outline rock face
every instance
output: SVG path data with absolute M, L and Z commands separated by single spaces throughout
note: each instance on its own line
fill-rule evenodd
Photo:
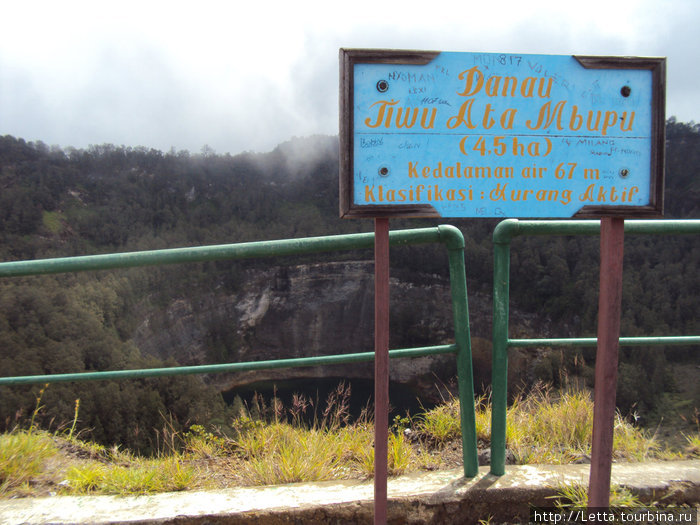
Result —
M 135 333 L 134 339 L 142 352 L 166 359 L 172 357 L 182 364 L 199 364 L 211 362 L 241 362 L 373 351 L 374 289 L 373 263 L 368 261 L 351 261 L 275 267 L 263 270 L 247 270 L 241 286 L 233 293 L 212 291 L 195 299 L 179 298 L 169 304 L 164 314 L 154 314 L 147 317 Z M 420 276 L 420 285 L 392 276 L 390 284 L 391 306 L 391 349 L 450 343 L 454 341 L 449 279 L 442 275 Z M 343 378 L 373 378 L 372 362 L 340 365 L 247 372 L 214 376 L 210 378 L 220 389 L 227 390 L 256 382 L 286 378 L 334 377 Z M 446 381 L 456 373 L 454 356 L 445 355 L 411 359 L 393 359 L 390 368 L 391 380 L 410 385 L 416 389 L 433 388 L 437 378 Z M 490 330 L 490 304 L 470 296 L 471 324 L 486 335 Z

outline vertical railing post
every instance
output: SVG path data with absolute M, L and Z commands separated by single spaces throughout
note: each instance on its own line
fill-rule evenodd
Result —
M 452 302 L 455 336 L 455 342 L 458 347 L 457 364 L 461 427 L 462 433 L 463 467 L 465 477 L 475 477 L 478 473 L 478 462 L 474 394 L 471 342 L 469 327 L 468 298 L 467 291 L 463 236 L 456 228 L 440 226 L 441 235 L 451 230 L 451 234 L 457 241 L 447 244 L 448 252 Z
M 504 242 L 500 242 L 494 239 L 494 268 L 493 301 L 492 372 L 492 408 L 490 473 L 499 476 L 505 474 L 506 436 L 507 388 L 508 353 L 508 319 L 509 297 L 510 247 L 509 238 Z

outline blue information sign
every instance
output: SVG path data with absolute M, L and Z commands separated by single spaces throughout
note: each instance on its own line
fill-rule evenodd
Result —
M 663 96 L 664 59 L 503 54 L 410 52 L 371 50 L 341 50 L 341 140 L 344 153 L 341 157 L 341 216 L 544 217 L 660 215 L 663 203 Z

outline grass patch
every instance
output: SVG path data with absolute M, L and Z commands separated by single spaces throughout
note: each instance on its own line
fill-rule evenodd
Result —
M 684 435 L 688 445 L 684 448 L 687 456 L 696 458 L 700 458 L 700 432 L 696 435 Z
M 578 391 L 555 392 L 545 386 L 535 389 L 527 395 L 516 399 L 507 411 L 506 443 L 517 464 L 565 464 L 581 460 L 590 455 L 593 417 L 593 402 L 588 392 Z M 682 456 L 661 446 L 659 442 L 641 429 L 626 421 L 618 414 L 615 423 L 613 454 L 616 459 L 627 461 L 641 461 L 651 459 L 675 459 Z M 416 428 L 425 441 L 439 447 L 462 437 L 459 422 L 459 401 L 454 398 L 416 418 Z M 491 406 L 486 397 L 476 399 L 476 433 L 480 446 L 485 447 L 490 443 Z M 684 458 L 690 456 L 698 444 L 691 436 Z
M 555 499 L 555 507 L 561 510 L 572 508 L 586 508 L 588 503 L 588 487 L 581 483 L 574 483 L 572 484 L 562 484 L 557 490 L 557 494 L 550 499 Z M 626 488 L 613 484 L 610 488 L 610 507 L 625 507 L 629 508 L 638 507 L 643 507 L 644 503 Z
M 513 452 L 517 463 L 569 463 L 579 457 L 590 453 L 590 442 L 592 434 L 593 404 L 588 394 L 583 392 L 569 392 L 554 396 L 549 389 L 538 389 L 523 399 L 517 399 L 509 409 L 507 414 L 508 428 L 506 436 L 507 447 Z
M 593 421 L 593 402 L 588 392 L 576 391 L 558 393 L 546 388 L 539 388 L 523 399 L 519 399 L 509 408 L 507 417 L 509 426 L 506 438 L 508 448 L 513 452 L 517 463 L 539 463 L 564 464 L 579 460 L 590 455 Z M 631 461 L 642 461 L 650 459 L 670 459 L 670 452 L 666 451 L 655 439 L 617 414 L 614 429 L 613 456 L 618 460 Z
M 192 466 L 184 464 L 183 458 L 176 456 L 154 459 L 134 458 L 127 464 L 109 465 L 99 462 L 90 462 L 81 466 L 71 467 L 67 472 L 66 479 L 67 485 L 66 492 L 82 494 L 92 493 L 126 495 L 146 494 L 160 492 L 182 491 L 192 487 L 196 477 L 196 471 Z
M 428 438 L 428 440 L 438 445 L 442 445 L 450 441 L 461 438 L 460 405 L 458 399 L 452 398 L 447 402 L 423 413 L 416 417 L 417 427 L 418 431 Z
M 336 414 L 329 418 L 323 418 L 309 427 L 297 421 L 292 423 L 276 421 L 266 424 L 248 419 L 241 419 L 235 425 L 238 429 L 238 435 L 233 441 L 233 451 L 242 461 L 240 465 L 243 484 L 280 484 L 301 481 L 322 481 L 334 479 L 368 478 L 374 475 L 374 430 L 372 422 L 365 416 L 353 424 L 341 424 L 342 417 Z M 398 475 L 415 468 L 420 462 L 418 453 L 401 432 L 389 434 L 388 451 L 388 475 Z
M 588 392 L 576 391 L 557 393 L 545 388 L 535 390 L 524 399 L 519 399 L 510 407 L 507 415 L 509 428 L 506 438 L 508 448 L 513 452 L 517 463 L 541 463 L 560 464 L 569 463 L 590 455 L 593 421 L 593 402 Z M 638 461 L 662 457 L 662 448 L 655 439 L 625 420 L 618 414 L 615 421 L 613 449 L 613 456 L 619 460 Z
M 0 496 L 11 495 L 19 491 L 24 492 L 28 490 L 30 484 L 44 473 L 49 459 L 56 455 L 58 451 L 49 435 L 41 431 L 25 431 L 19 430 L 9 433 L 0 435 Z
M 57 234 L 61 233 L 64 229 L 64 215 L 60 212 L 43 211 L 42 216 L 42 223 L 44 227 L 49 233 L 53 234 Z
M 684 449 L 684 453 L 689 457 L 696 458 L 700 458 L 700 411 L 696 408 L 694 412 L 693 422 L 695 427 L 695 432 L 690 434 L 680 433 L 686 442 Z
M 316 429 L 305 429 L 291 426 L 285 422 L 260 427 L 248 432 L 236 442 L 236 451 L 248 460 L 243 463 L 243 475 L 248 484 L 279 484 L 303 481 L 321 481 L 337 478 L 343 464 L 344 450 L 340 433 Z

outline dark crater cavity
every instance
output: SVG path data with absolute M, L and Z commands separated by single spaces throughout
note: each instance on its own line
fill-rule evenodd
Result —
M 312 379 L 306 378 L 255 382 L 242 387 L 235 388 L 222 393 L 224 400 L 230 405 L 238 405 L 241 401 L 251 415 L 262 410 L 267 418 L 274 418 L 274 413 L 271 408 L 274 398 L 281 402 L 284 409 L 284 413 L 288 418 L 294 406 L 294 396 L 303 396 L 310 404 L 301 420 L 311 425 L 316 420 L 320 423 L 329 404 L 329 400 L 345 397 L 348 406 L 347 411 L 352 421 L 360 417 L 364 409 L 369 409 L 371 414 L 374 409 L 374 381 L 370 379 L 330 377 Z M 390 411 L 390 422 L 397 416 L 414 415 L 434 407 L 434 403 L 419 400 L 420 394 L 405 384 L 390 382 L 389 387 Z M 350 392 L 346 396 L 340 392 Z M 261 402 L 261 397 L 264 402 L 264 408 Z

